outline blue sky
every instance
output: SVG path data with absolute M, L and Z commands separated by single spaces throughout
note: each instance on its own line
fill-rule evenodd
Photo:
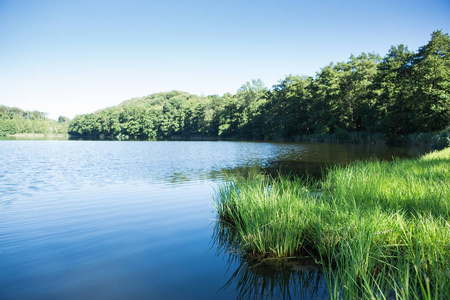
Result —
M 346 61 L 352 53 L 357 55 L 363 52 L 374 52 L 384 56 L 392 45 L 404 44 L 414 51 L 429 41 L 431 33 L 438 28 L 450 34 L 450 0 L 402 1 L 391 0 L 371 1 L 299 1 L 233 1 L 197 1 L 77 0 L 0 0 L 0 104 L 49 113 L 49 117 L 56 119 L 60 114 L 72 118 L 77 114 L 88 113 L 117 104 L 128 99 L 164 91 L 180 90 L 200 95 L 235 93 L 242 84 L 253 79 L 261 79 L 269 88 L 289 74 L 314 76 L 316 72 L 331 62 Z

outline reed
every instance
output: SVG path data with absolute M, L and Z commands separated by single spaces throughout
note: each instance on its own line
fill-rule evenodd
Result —
M 215 199 L 215 207 L 220 220 L 232 233 L 233 242 L 245 253 L 263 258 L 283 258 L 297 256 L 312 256 L 327 274 L 329 296 L 333 299 L 376 298 L 417 299 L 450 299 L 450 174 L 450 148 L 412 160 L 396 160 L 392 162 L 371 161 L 357 162 L 347 167 L 334 167 L 328 171 L 327 176 L 319 183 L 304 179 L 289 177 L 271 178 L 263 176 L 231 180 L 218 189 Z

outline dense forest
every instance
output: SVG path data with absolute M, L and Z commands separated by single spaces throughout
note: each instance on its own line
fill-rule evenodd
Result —
M 38 111 L 27 111 L 14 107 L 8 107 L 0 104 L 0 136 L 4 136 L 25 133 L 50 134 L 67 134 L 68 124 L 69 119 L 65 117 L 59 117 L 58 121 L 48 119 L 46 113 Z
M 448 35 L 436 30 L 427 44 L 412 52 L 404 45 L 392 46 L 384 57 L 371 53 L 363 53 L 357 56 L 352 55 L 347 62 L 330 63 L 317 72 L 315 77 L 289 75 L 271 89 L 266 88 L 260 80 L 254 80 L 245 84 L 234 94 L 199 96 L 177 91 L 155 94 L 126 101 L 119 105 L 89 114 L 76 116 L 70 123 L 68 131 L 72 138 L 109 138 L 150 140 L 159 139 L 214 138 L 253 140 L 303 140 L 308 138 L 364 142 L 393 140 L 413 134 L 434 132 L 436 138 L 448 144 L 450 119 L 450 39 Z
M 442 138 L 448 138 L 448 129 L 450 117 L 450 37 L 440 31 L 435 31 L 426 45 L 419 48 L 417 52 L 412 52 L 404 45 L 392 46 L 385 58 L 373 53 L 351 56 L 347 62 L 331 63 L 323 68 L 313 77 L 288 75 L 269 91 L 260 80 L 245 83 L 235 94 L 215 95 L 203 97 L 177 91 L 155 94 L 126 101 L 120 105 L 77 117 L 70 123 L 69 134 L 74 137 L 93 138 L 123 138 L 153 140 L 158 139 L 199 137 L 206 138 L 228 138 L 248 140 L 298 140 L 306 136 L 325 137 L 339 140 L 379 138 L 383 140 L 415 133 L 437 132 L 442 131 Z

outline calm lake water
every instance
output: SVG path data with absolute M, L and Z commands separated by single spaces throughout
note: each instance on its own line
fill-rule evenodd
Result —
M 307 174 L 319 177 L 324 166 L 369 157 L 389 158 L 414 156 L 424 152 L 416 149 L 347 145 L 233 142 L 123 142 L 101 141 L 22 141 L 2 140 L 0 144 L 0 299 L 209 299 L 268 298 L 317 299 L 326 298 L 326 286 L 319 271 L 305 266 L 254 265 L 241 259 L 234 250 L 220 244 L 214 230 L 215 215 L 212 203 L 215 188 L 229 176 L 261 172 Z

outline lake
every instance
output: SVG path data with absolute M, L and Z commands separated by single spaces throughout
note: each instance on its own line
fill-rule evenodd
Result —
M 215 229 L 215 215 L 212 202 L 215 188 L 230 176 L 267 172 L 275 175 L 279 173 L 306 174 L 320 178 L 324 166 L 372 157 L 384 159 L 417 156 L 425 151 L 417 149 L 381 146 L 247 142 L 128 142 L 106 141 L 31 141 L 1 140 L 0 148 L 0 299 L 208 299 L 269 298 L 316 299 L 327 298 L 326 287 L 321 274 L 312 266 L 257 264 L 242 260 L 236 250 L 222 244 Z

